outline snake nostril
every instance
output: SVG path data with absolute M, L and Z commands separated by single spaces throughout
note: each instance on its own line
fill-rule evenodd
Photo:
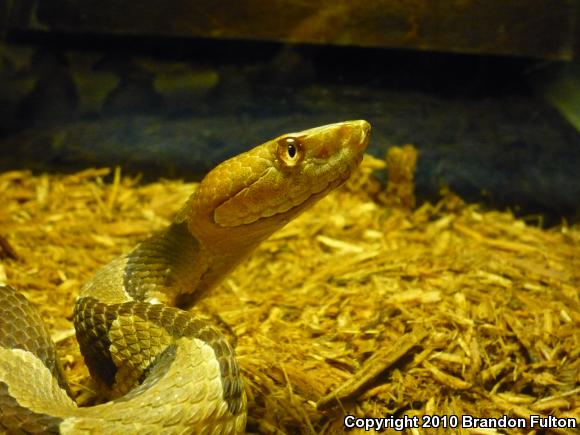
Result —
M 371 124 L 365 121 L 364 120 L 363 129 L 364 133 L 367 137 L 370 134 L 372 129 Z

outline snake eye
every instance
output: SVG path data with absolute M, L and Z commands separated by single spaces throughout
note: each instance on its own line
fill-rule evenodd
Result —
M 290 167 L 295 166 L 302 161 L 303 157 L 303 148 L 301 143 L 299 139 L 295 137 L 286 137 L 278 140 L 278 147 L 277 152 L 278 156 L 286 165 Z

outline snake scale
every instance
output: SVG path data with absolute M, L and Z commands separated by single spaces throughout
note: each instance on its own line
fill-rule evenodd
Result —
M 187 311 L 202 295 L 215 286 L 262 241 L 347 179 L 360 162 L 369 140 L 370 126 L 365 120 L 332 124 L 278 137 L 222 163 L 209 172 L 167 229 L 138 244 L 133 250 L 104 266 L 80 290 L 74 311 L 76 335 L 91 375 L 109 394 L 111 401 L 91 407 L 78 407 L 71 398 L 50 334 L 34 307 L 19 293 L 8 285 L 0 285 L 0 431 L 8 433 L 121 433 L 125 434 L 174 433 L 219 434 L 244 433 L 246 421 L 246 394 L 234 350 L 218 330 Z

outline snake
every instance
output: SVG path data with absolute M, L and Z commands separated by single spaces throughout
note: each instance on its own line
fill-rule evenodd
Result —
M 206 175 L 167 228 L 137 244 L 133 249 L 102 267 L 82 286 L 76 299 L 73 316 L 77 341 L 92 378 L 106 393 L 108 402 L 80 408 L 72 398 L 49 330 L 35 307 L 19 292 L 7 284 L 0 285 L 0 431 L 8 433 L 94 433 L 153 434 L 161 433 L 230 434 L 244 433 L 247 419 L 247 398 L 240 367 L 234 349 L 216 327 L 188 310 L 220 282 L 264 240 L 348 179 L 361 161 L 370 137 L 371 124 L 362 120 L 335 123 L 279 136 L 219 164 Z

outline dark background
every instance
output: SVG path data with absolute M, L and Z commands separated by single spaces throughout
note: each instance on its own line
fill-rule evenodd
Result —
M 72 171 L 91 166 L 122 166 L 125 172 L 140 173 L 149 181 L 163 176 L 198 179 L 211 167 L 230 156 L 277 135 L 339 120 L 365 118 L 373 124 L 373 138 L 368 152 L 381 158 L 391 145 L 414 144 L 420 152 L 416 177 L 417 191 L 421 200 L 435 200 L 442 186 L 447 186 L 468 200 L 484 202 L 491 207 L 509 208 L 526 217 L 542 214 L 548 226 L 580 217 L 580 134 L 546 98 L 545 85 L 562 71 L 574 67 L 574 45 L 559 50 L 553 33 L 541 50 L 513 42 L 503 46 L 506 53 L 482 42 L 484 26 L 477 26 L 478 38 L 453 46 L 454 39 L 449 39 L 447 52 L 432 28 L 434 50 L 420 51 L 352 42 L 317 44 L 184 35 L 174 28 L 157 32 L 124 27 L 123 21 L 79 19 L 71 2 L 62 2 L 70 14 L 52 15 L 41 7 L 35 20 L 26 19 L 24 2 L 14 2 L 20 6 L 4 13 L 4 40 L 0 54 L 0 170 L 29 169 L 36 171 Z M 305 29 L 277 39 L 309 39 L 326 29 L 326 39 L 337 38 L 337 34 L 328 34 L 328 18 Z M 571 10 L 572 2 L 563 2 L 568 6 L 547 17 L 549 23 Z M 231 30 L 227 21 L 215 24 Z M 541 46 L 542 38 L 535 38 L 536 47 Z

